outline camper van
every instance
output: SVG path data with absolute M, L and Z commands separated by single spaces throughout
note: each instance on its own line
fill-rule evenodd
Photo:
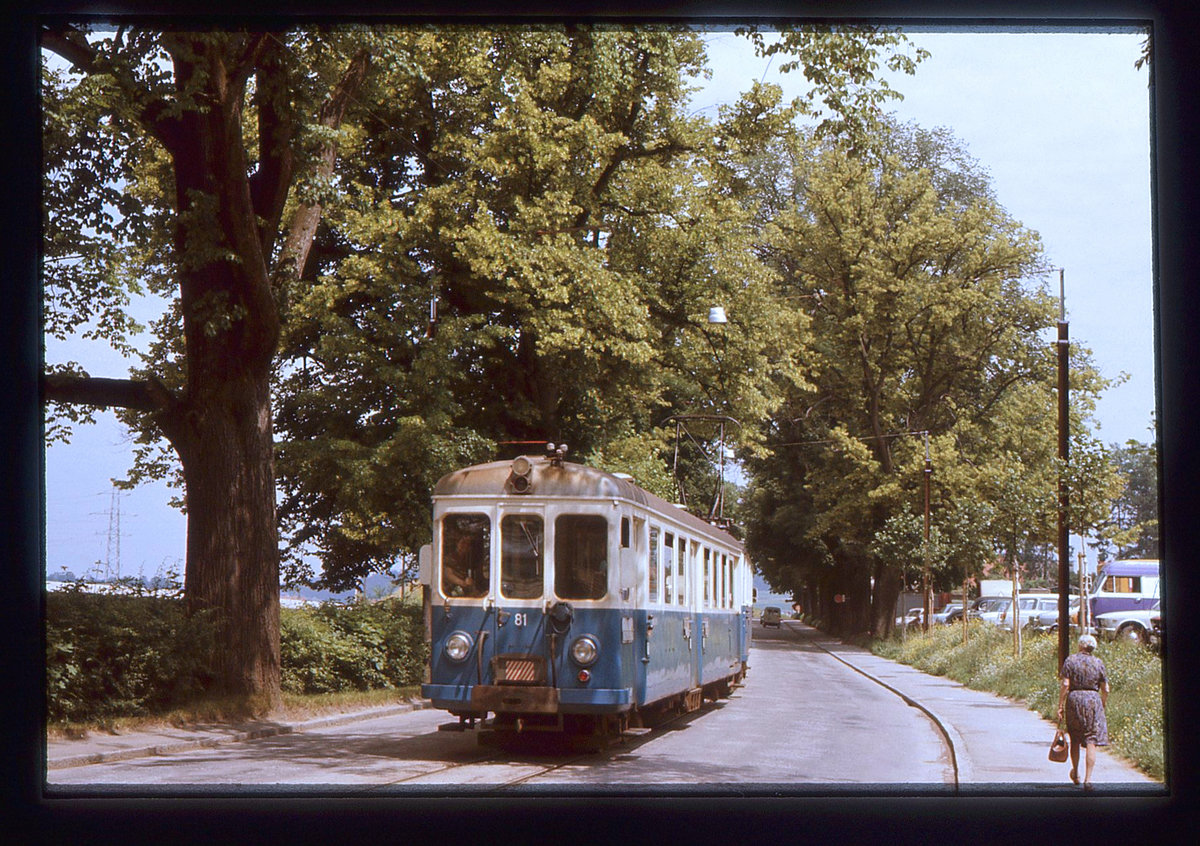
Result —
M 1159 560 L 1122 560 L 1110 562 L 1102 566 L 1097 575 L 1094 588 L 1089 597 L 1089 610 L 1093 621 L 1101 614 L 1115 611 L 1148 610 L 1159 598 Z

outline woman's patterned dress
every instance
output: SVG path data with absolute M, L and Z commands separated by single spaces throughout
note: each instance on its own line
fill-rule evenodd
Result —
M 1105 712 L 1099 691 L 1106 680 L 1106 672 L 1103 662 L 1096 656 L 1080 652 L 1069 656 L 1063 664 L 1059 679 L 1069 679 L 1070 686 L 1065 708 L 1066 728 L 1073 741 L 1082 745 L 1093 743 L 1098 746 L 1109 745 Z

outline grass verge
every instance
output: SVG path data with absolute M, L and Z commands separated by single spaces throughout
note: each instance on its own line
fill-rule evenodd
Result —
M 982 622 L 972 622 L 964 645 L 961 625 L 932 628 L 928 634 L 919 632 L 872 642 L 869 647 L 875 654 L 913 666 L 929 673 L 954 679 L 973 689 L 986 691 L 1024 702 L 1034 712 L 1055 721 L 1059 694 L 1056 634 L 1025 634 L 1020 656 L 1014 656 L 1012 634 Z M 1095 653 L 1105 662 L 1111 689 L 1106 712 L 1110 743 L 1108 750 L 1153 778 L 1165 778 L 1165 742 L 1162 691 L 1162 669 L 1160 657 L 1140 644 L 1124 642 L 1101 643 Z

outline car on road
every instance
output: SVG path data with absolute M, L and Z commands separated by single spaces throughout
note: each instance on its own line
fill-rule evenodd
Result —
M 1134 610 L 1126 609 L 1109 612 L 1098 615 L 1095 620 L 1096 631 L 1100 638 L 1107 641 L 1126 640 L 1149 644 L 1152 627 L 1151 618 L 1159 613 L 1160 603 L 1157 599 L 1147 610 Z
M 780 608 L 776 606 L 765 606 L 760 619 L 760 624 L 764 627 L 773 626 L 779 628 L 781 624 L 782 613 Z

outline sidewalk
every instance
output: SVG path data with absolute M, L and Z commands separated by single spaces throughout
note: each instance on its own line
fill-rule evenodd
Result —
M 945 677 L 931 675 L 804 627 L 813 643 L 859 671 L 879 681 L 920 708 L 945 730 L 954 746 L 960 789 L 968 793 L 973 785 L 1017 784 L 1034 786 L 1069 784 L 1070 763 L 1049 762 L 1047 755 L 1056 726 L 1019 702 L 990 693 L 974 690 Z M 1167 787 L 1099 747 L 1092 779 L 1097 794 L 1167 795 Z M 1080 749 L 1079 776 L 1082 781 L 1085 772 L 1084 751 Z
M 292 722 L 260 720 L 231 724 L 199 724 L 182 727 L 166 726 L 120 733 L 89 732 L 85 738 L 51 738 L 47 740 L 47 769 L 51 770 L 179 752 L 189 749 L 207 747 L 337 725 L 378 717 L 410 712 L 428 707 L 427 701 L 418 701 L 384 706 L 352 712 L 339 713 L 309 720 Z

